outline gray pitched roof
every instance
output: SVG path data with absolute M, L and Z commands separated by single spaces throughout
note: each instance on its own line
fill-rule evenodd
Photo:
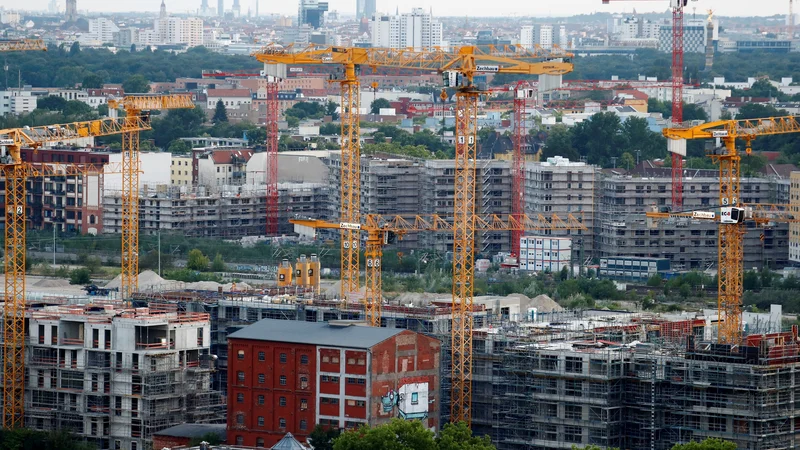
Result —
M 258 322 L 232 333 L 227 337 L 232 338 L 267 341 L 354 348 L 370 348 L 404 331 L 403 329 L 369 327 L 358 324 L 362 322 L 348 321 L 314 322 L 305 322 L 271 319 L 263 319 Z
M 309 450 L 301 444 L 291 433 L 287 433 L 282 439 L 271 448 L 271 450 Z
M 213 433 L 219 436 L 224 441 L 226 438 L 226 424 L 206 424 L 184 423 L 167 428 L 153 434 L 161 436 L 177 437 L 194 438 L 203 436 L 209 433 Z

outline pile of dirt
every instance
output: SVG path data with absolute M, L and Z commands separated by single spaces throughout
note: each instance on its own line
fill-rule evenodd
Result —
M 48 288 L 56 288 L 70 286 L 69 281 L 64 279 L 49 279 L 45 278 L 38 281 L 32 285 L 33 287 Z
M 174 286 L 177 282 L 170 280 L 166 280 L 153 271 L 151 270 L 145 270 L 139 274 L 138 281 L 138 290 L 143 291 L 156 288 L 164 288 Z M 121 275 L 119 275 L 106 284 L 105 288 L 120 288 L 121 284 Z

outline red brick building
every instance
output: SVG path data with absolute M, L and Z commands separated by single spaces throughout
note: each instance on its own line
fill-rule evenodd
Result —
M 354 428 L 362 424 L 378 425 L 397 417 L 422 420 L 429 428 L 438 429 L 439 389 L 440 341 L 409 330 L 367 327 L 351 321 L 305 322 L 265 319 L 228 335 L 228 444 L 271 447 L 289 431 L 302 441 L 317 424 L 342 428 Z

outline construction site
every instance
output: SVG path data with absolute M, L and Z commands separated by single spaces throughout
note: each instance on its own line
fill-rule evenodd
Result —
M 151 130 L 150 111 L 194 108 L 189 94 L 132 95 L 109 101 L 109 117 L 88 122 L 1 130 L 5 186 L 5 293 L 3 309 L 2 427 L 68 431 L 104 450 L 150 450 L 154 433 L 185 423 L 233 423 L 225 414 L 232 379 L 245 380 L 245 371 L 229 374 L 229 335 L 263 319 L 310 322 L 351 321 L 364 326 L 407 329 L 441 340 L 439 386 L 433 389 L 441 422 L 463 422 L 502 450 L 561 449 L 589 446 L 655 450 L 717 437 L 751 450 L 791 449 L 800 446 L 800 411 L 795 406 L 800 384 L 800 341 L 797 325 L 785 326 L 780 307 L 761 314 L 743 312 L 744 238 L 748 228 L 796 225 L 796 206 L 752 203 L 741 197 L 741 145 L 762 136 L 800 133 L 800 124 L 794 116 L 685 125 L 682 119 L 683 49 L 678 35 L 673 43 L 673 125 L 663 129 L 672 157 L 672 187 L 657 206 L 636 202 L 644 228 L 633 230 L 633 246 L 658 224 L 673 221 L 706 225 L 693 231 L 717 238 L 717 309 L 702 312 L 658 314 L 592 308 L 567 310 L 545 295 L 476 296 L 477 254 L 508 251 L 510 273 L 519 269 L 522 240 L 540 241 L 552 236 L 577 237 L 575 248 L 594 247 L 589 235 L 596 222 L 618 220 L 614 213 L 601 211 L 595 196 L 577 192 L 597 189 L 594 168 L 557 158 L 549 162 L 555 169 L 525 170 L 526 103 L 574 69 L 574 54 L 558 47 L 525 49 L 513 45 L 399 52 L 373 48 L 313 46 L 306 49 L 269 45 L 253 55 L 264 67 L 267 136 L 264 185 L 230 192 L 203 192 L 163 186 L 150 192 L 140 184 L 139 133 Z M 98 200 L 111 210 L 104 228 L 121 236 L 119 298 L 36 296 L 26 284 L 27 180 L 31 179 L 121 173 L 119 191 L 108 191 Z M 275 281 L 258 287 L 216 284 L 217 289 L 174 288 L 159 282 L 144 288 L 139 278 L 139 234 L 158 234 L 161 224 L 196 237 L 235 238 L 257 234 L 272 238 L 288 231 L 302 240 L 319 241 L 319 230 L 338 238 L 340 267 L 323 268 L 315 255 L 277 264 Z M 360 67 L 436 72 L 453 92 L 455 159 L 418 165 L 391 160 L 376 161 L 366 176 L 361 167 Z M 339 66 L 329 81 L 340 85 L 341 151 L 332 159 L 338 205 L 325 208 L 326 186 L 291 186 L 278 184 L 278 83 L 295 64 Z M 442 294 L 386 293 L 382 285 L 383 249 L 408 235 L 407 246 L 419 242 L 442 247 L 452 265 L 452 291 Z M 484 72 L 540 77 L 538 83 L 521 81 L 513 87 L 514 147 L 511 162 L 477 164 L 480 105 L 486 94 L 475 78 Z M 122 135 L 120 164 L 34 164 L 24 161 L 21 150 L 83 137 Z M 703 181 L 719 189 L 719 203 L 698 211 L 684 208 L 683 169 L 687 141 L 717 139 L 720 145 L 708 155 L 719 167 L 719 177 Z M 245 172 L 245 160 L 224 160 L 228 170 L 208 170 L 219 186 Z M 560 211 L 535 206 L 550 201 L 554 182 L 572 204 Z M 423 215 L 413 204 L 424 177 L 437 181 L 422 197 L 430 208 Z M 331 268 L 338 277 L 335 286 L 322 290 L 321 270 Z M 674 29 L 682 28 L 684 1 L 673 2 Z M 707 267 L 714 255 L 686 261 L 687 268 Z M 303 211 L 338 211 L 338 217 L 308 217 Z M 382 408 L 382 398 L 371 396 L 361 407 Z M 391 204 L 402 203 L 398 214 L 380 212 Z M 624 194 L 623 181 L 607 189 Z M 686 253 L 669 238 L 664 246 Z M 366 204 L 378 210 L 376 214 L 361 213 Z M 391 179 L 397 169 L 407 176 Z

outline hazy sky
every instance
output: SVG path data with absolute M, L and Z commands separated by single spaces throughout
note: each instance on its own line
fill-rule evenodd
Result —
M 639 11 L 665 11 L 668 7 L 668 1 L 626 1 L 612 0 L 613 5 L 602 5 L 601 0 L 415 0 L 399 2 L 395 0 L 378 0 L 378 11 L 393 12 L 399 3 L 401 11 L 416 7 L 433 8 L 434 15 L 443 16 L 493 16 L 508 15 L 539 16 L 568 15 L 601 11 L 630 11 L 635 8 Z M 689 2 L 687 13 L 692 14 L 692 8 L 696 6 L 698 14 L 711 8 L 719 15 L 743 16 L 784 14 L 788 13 L 788 0 L 761 0 L 757 2 L 749 0 L 699 0 Z M 106 0 L 78 0 L 78 10 L 105 11 L 158 11 L 161 0 L 110 1 Z M 296 15 L 298 0 L 260 0 L 260 14 L 275 13 Z M 13 10 L 22 6 L 27 9 L 46 9 L 49 0 L 0 0 L 0 6 Z M 166 0 L 168 11 L 181 12 L 198 9 L 202 0 Z M 356 0 L 329 0 L 330 9 L 351 14 L 355 12 Z M 248 8 L 255 9 L 255 0 L 240 0 L 242 12 L 246 13 Z M 226 9 L 231 7 L 233 0 L 225 0 Z M 208 0 L 211 6 L 216 8 L 217 0 Z M 65 0 L 57 0 L 63 10 Z

